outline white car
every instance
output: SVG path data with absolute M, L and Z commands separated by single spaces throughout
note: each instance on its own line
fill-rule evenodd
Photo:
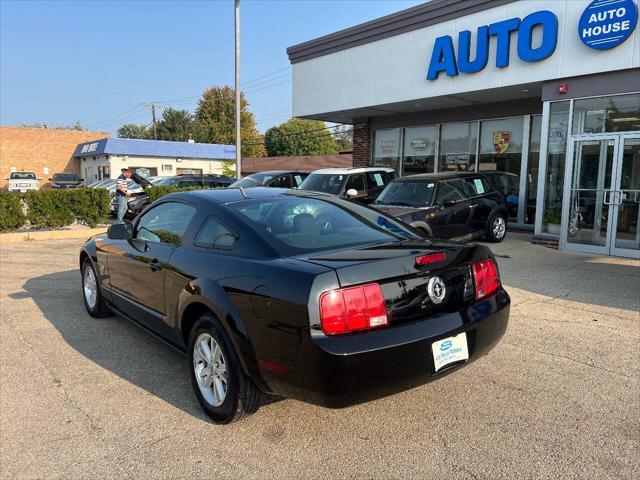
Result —
M 29 190 L 39 190 L 39 179 L 34 172 L 23 171 L 21 172 L 11 172 L 10 176 L 5 178 L 5 180 L 8 180 L 8 191 L 19 192 L 25 192 Z

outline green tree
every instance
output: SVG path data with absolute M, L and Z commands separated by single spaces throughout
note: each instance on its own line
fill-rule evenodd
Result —
M 194 126 L 194 138 L 197 142 L 235 145 L 235 90 L 228 86 L 221 87 L 215 86 L 203 92 L 195 113 Z M 265 151 L 263 138 L 257 129 L 254 116 L 249 110 L 249 105 L 243 94 L 241 94 L 241 139 L 242 145 L 241 150 L 242 156 L 264 156 Z
M 268 129 L 265 134 L 265 145 L 269 156 L 319 155 L 338 153 L 340 147 L 330 130 L 326 129 L 326 125 L 323 121 L 292 118 L 280 125 Z
M 178 141 L 187 141 L 193 129 L 193 115 L 186 110 L 178 110 L 171 108 L 166 108 L 163 112 L 161 120 L 157 123 L 157 132 L 159 140 Z
M 153 132 L 145 125 L 138 125 L 129 123 L 121 126 L 117 131 L 117 135 L 119 138 L 142 139 L 148 139 L 153 138 Z
M 231 178 L 236 178 L 236 166 L 235 161 L 231 160 L 228 160 L 223 162 L 222 167 L 222 175 L 224 175 Z
M 334 131 L 333 135 L 338 145 L 340 152 L 347 152 L 353 150 L 353 128 L 350 126 L 344 125 L 336 128 Z

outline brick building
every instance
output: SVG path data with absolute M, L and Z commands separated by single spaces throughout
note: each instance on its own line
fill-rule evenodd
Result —
M 5 189 L 7 183 L 5 179 L 13 171 L 34 171 L 38 177 L 42 179 L 41 186 L 48 181 L 52 174 L 59 172 L 70 172 L 80 174 L 80 160 L 74 157 L 74 153 L 79 143 L 109 137 L 106 132 L 62 130 L 39 128 L 29 128 L 1 126 L 0 131 L 0 188 Z

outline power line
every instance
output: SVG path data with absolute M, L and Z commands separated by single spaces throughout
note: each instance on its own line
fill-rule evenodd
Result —
M 100 122 L 95 123 L 87 125 L 88 128 L 93 128 L 101 126 L 105 124 L 111 123 L 114 120 L 118 120 L 127 116 L 140 108 L 140 105 L 136 105 L 136 106 L 122 113 L 109 118 Z
M 256 81 L 284 71 L 287 70 L 287 71 L 291 69 L 291 65 L 287 67 L 279 70 L 277 70 L 269 73 L 241 83 L 241 86 L 245 86 L 252 83 Z
M 291 82 L 291 79 L 290 79 L 285 80 L 285 81 L 266 86 L 252 90 L 247 90 L 243 92 L 247 94 L 253 93 L 284 84 Z

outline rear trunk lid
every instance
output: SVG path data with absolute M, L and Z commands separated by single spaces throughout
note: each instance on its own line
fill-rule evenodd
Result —
M 418 319 L 442 312 L 456 311 L 473 300 L 474 292 L 470 266 L 473 261 L 486 255 L 478 252 L 484 247 L 447 242 L 416 241 L 350 249 L 336 252 L 312 254 L 299 259 L 331 268 L 336 272 L 341 288 L 375 282 L 380 284 L 384 297 L 390 323 L 399 323 Z M 416 265 L 416 258 L 435 253 L 444 253 L 447 260 L 424 265 Z M 439 289 L 444 284 L 444 295 L 439 295 Z M 437 276 L 442 282 L 435 280 Z

